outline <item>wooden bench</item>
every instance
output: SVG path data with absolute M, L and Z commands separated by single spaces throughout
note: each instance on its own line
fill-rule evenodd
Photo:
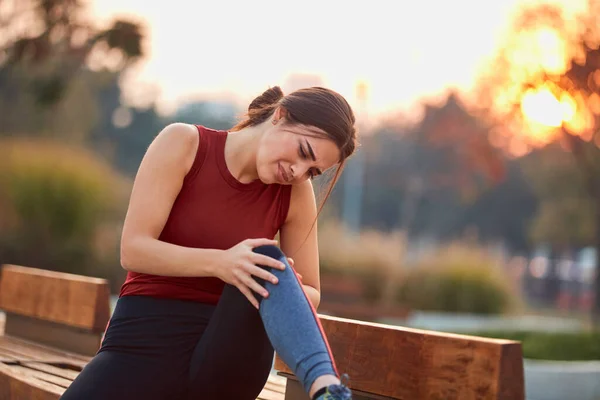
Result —
M 110 316 L 110 300 L 109 285 L 106 280 L 12 265 L 4 265 L 0 277 L 0 309 L 5 312 L 4 332 L 0 328 L 0 400 L 57 400 L 99 348 L 104 331 Z M 272 375 L 258 398 L 262 400 L 283 400 L 285 378 Z
M 433 332 L 364 322 L 320 315 L 320 319 L 327 336 L 340 373 L 347 373 L 350 378 L 349 386 L 353 389 L 354 400 L 373 399 L 436 400 L 524 400 L 524 372 L 521 346 L 519 342 Z M 293 373 L 280 358 L 276 356 L 275 367 L 279 375 L 287 378 L 285 400 L 308 400 L 307 396 Z
M 452 400 L 486 399 L 503 400 L 524 400 L 524 384 L 521 345 L 517 342 L 439 333 L 383 325 L 325 316 L 320 316 L 340 371 L 350 374 L 350 385 L 357 399 Z M 2 268 L 0 279 L 0 308 L 6 312 L 5 333 L 0 338 L 0 399 L 15 400 L 27 399 L 46 400 L 57 400 L 95 353 L 110 315 L 108 282 L 104 280 L 17 266 L 7 265 Z M 292 373 L 277 356 L 275 366 L 280 376 L 272 376 L 258 398 L 262 400 L 284 400 L 301 400 L 308 398 Z

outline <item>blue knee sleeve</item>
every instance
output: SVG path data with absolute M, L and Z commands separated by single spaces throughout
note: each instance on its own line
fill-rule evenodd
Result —
M 289 264 L 285 255 L 278 247 L 269 245 L 254 248 L 255 252 L 269 256 L 283 262 L 286 266 L 285 271 L 262 266 L 278 278 L 278 283 L 261 282 L 269 293 L 269 297 L 261 299 L 259 311 L 268 336 L 276 352 L 301 382 L 307 393 L 317 377 L 324 375 L 333 375 L 338 376 L 332 354 L 314 308 L 307 297 L 295 272 Z

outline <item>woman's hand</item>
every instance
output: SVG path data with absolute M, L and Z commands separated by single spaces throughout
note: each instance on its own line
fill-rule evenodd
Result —
M 254 276 L 270 282 L 276 284 L 278 280 L 275 276 L 257 265 L 261 265 L 274 268 L 281 270 L 285 270 L 285 264 L 271 257 L 261 254 L 253 252 L 253 248 L 265 245 L 277 245 L 277 240 L 264 239 L 248 239 L 243 241 L 224 252 L 219 266 L 216 271 L 215 276 L 227 283 L 237 287 L 258 310 L 259 306 L 258 302 L 252 293 L 253 291 L 264 297 L 268 297 L 268 293 L 265 288 L 258 283 L 253 277 Z

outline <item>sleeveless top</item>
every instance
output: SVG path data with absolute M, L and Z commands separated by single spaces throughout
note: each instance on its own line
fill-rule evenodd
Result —
M 225 162 L 224 151 L 228 132 L 210 129 L 202 126 L 197 126 L 199 137 L 198 149 L 191 169 L 185 176 L 181 190 L 174 202 L 167 221 L 158 239 L 165 242 L 187 247 L 227 250 L 247 238 L 274 238 L 286 218 L 290 202 L 291 186 L 274 184 L 267 185 L 258 180 L 246 184 L 239 181 L 231 174 Z M 168 277 L 137 273 L 129 271 L 120 292 L 120 296 L 139 295 L 195 301 L 210 304 L 217 304 L 225 283 L 216 277 Z

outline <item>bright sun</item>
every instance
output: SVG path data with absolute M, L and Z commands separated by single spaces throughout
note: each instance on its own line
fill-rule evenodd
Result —
M 521 109 L 526 118 L 531 122 L 551 127 L 560 127 L 564 122 L 568 122 L 574 117 L 576 110 L 576 106 L 574 101 L 568 93 L 563 92 L 558 99 L 547 86 L 544 85 L 535 89 L 529 89 L 524 95 L 521 102 Z

